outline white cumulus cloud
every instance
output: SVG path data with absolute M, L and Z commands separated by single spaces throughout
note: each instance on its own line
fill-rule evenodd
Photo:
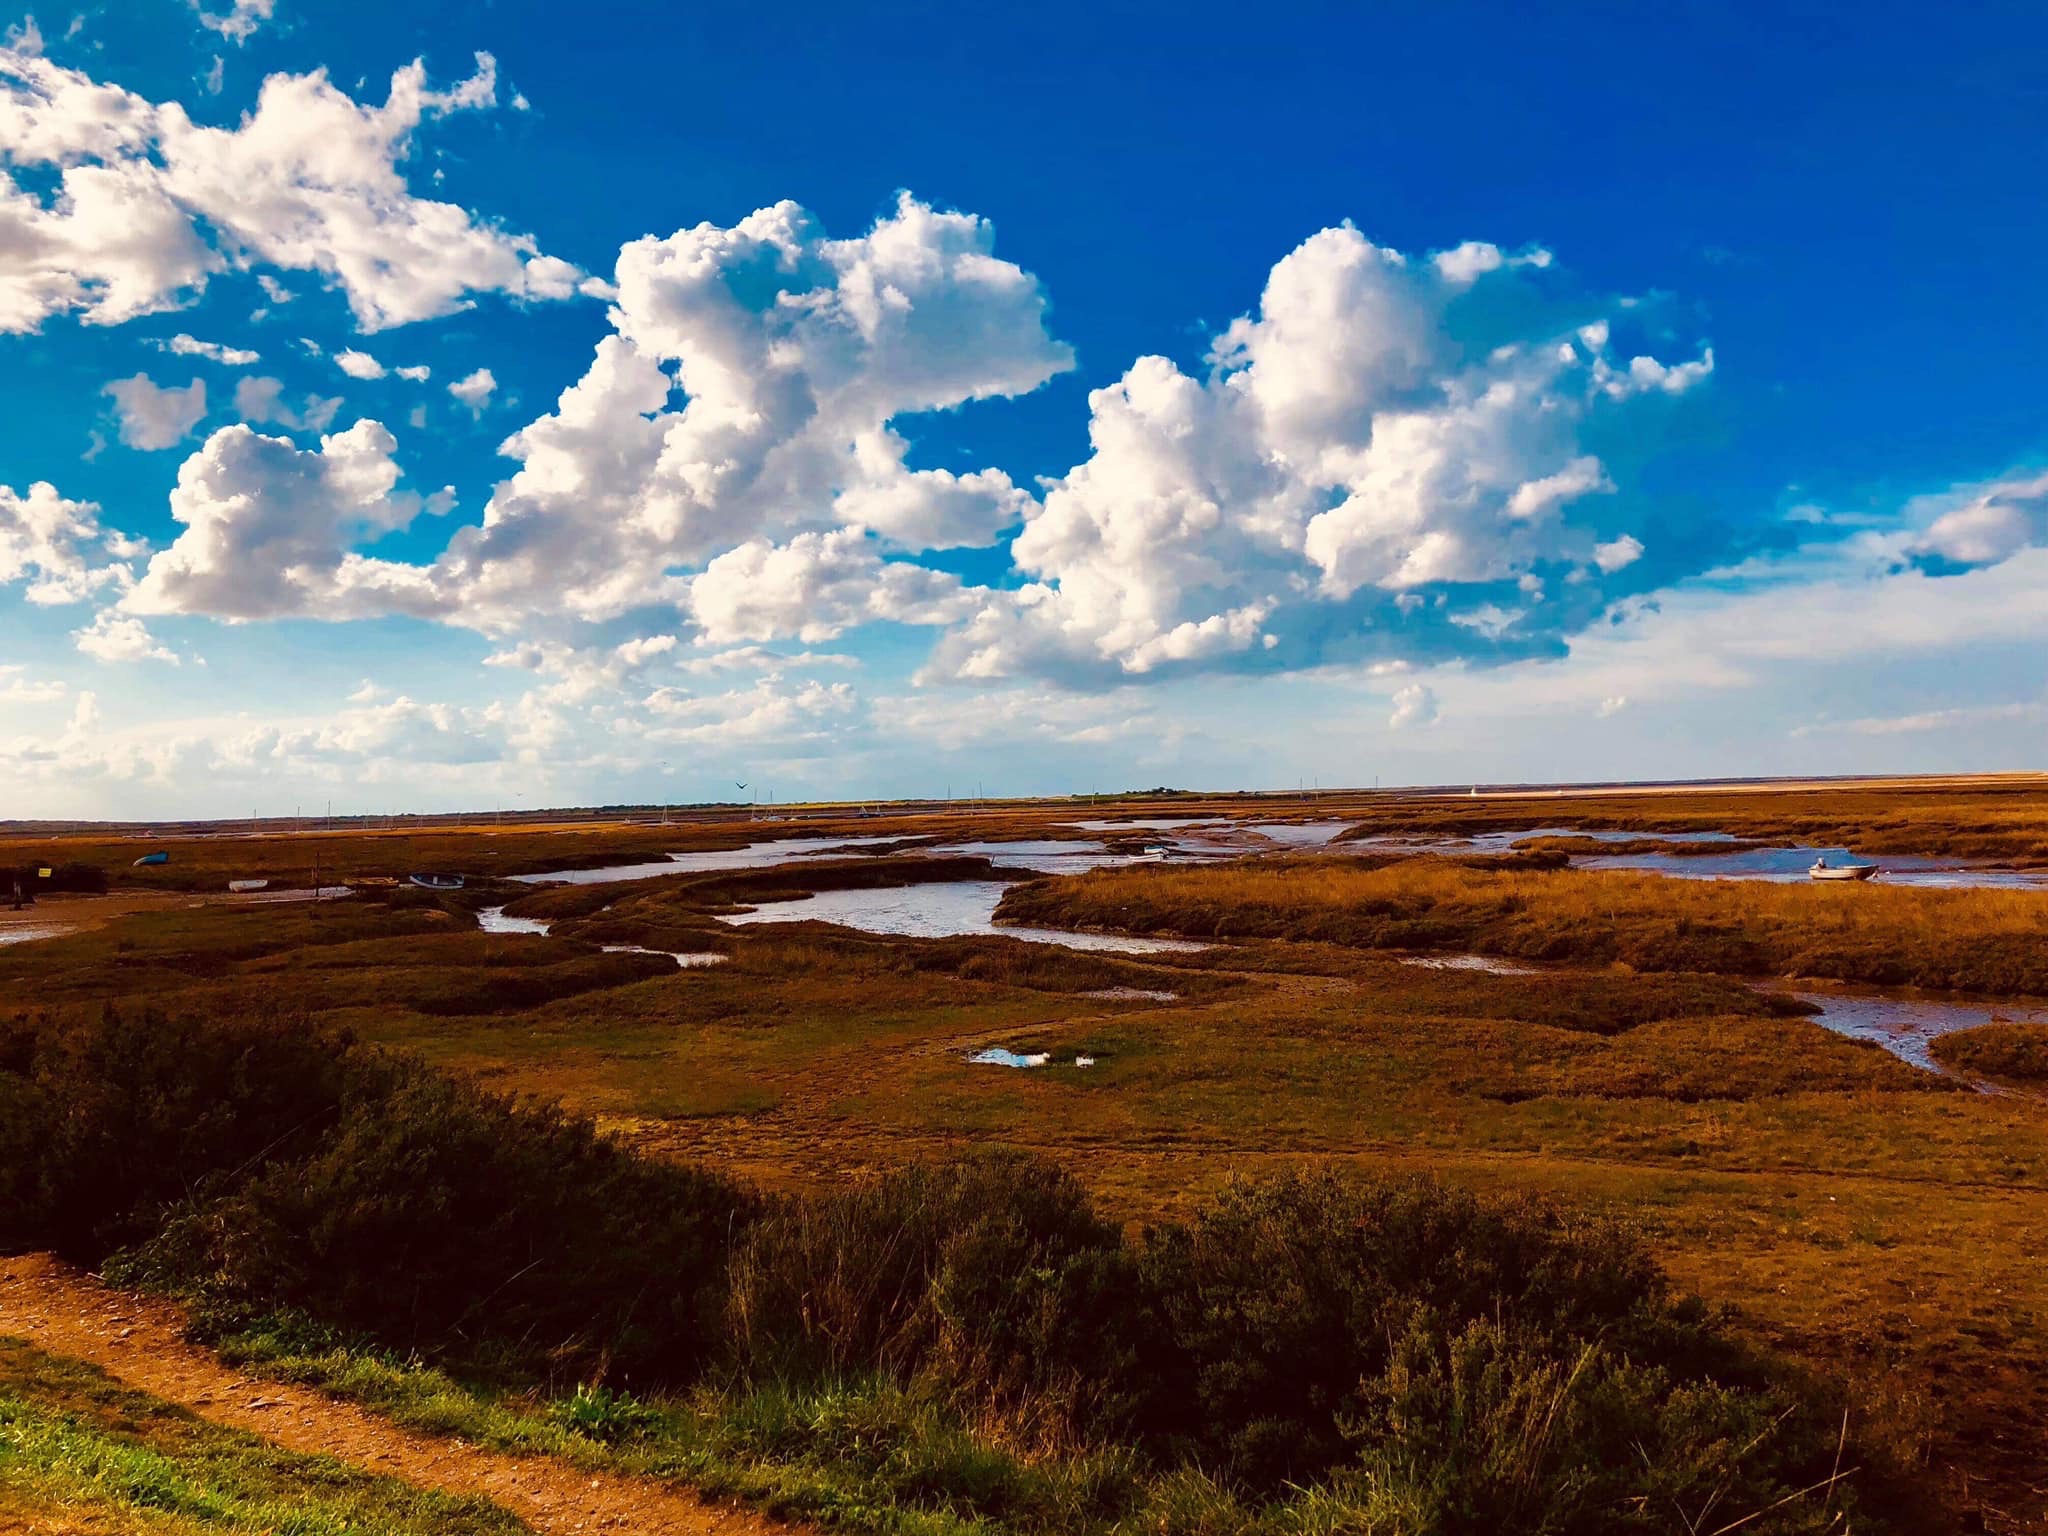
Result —
M 350 347 L 334 354 L 334 362 L 340 370 L 351 378 L 364 381 L 380 380 L 386 376 L 386 369 L 375 357 Z
M 157 643 L 141 620 L 103 609 L 87 627 L 73 632 L 73 639 L 79 652 L 101 661 L 115 663 L 157 660 L 176 665 L 180 659 L 175 653 Z
M 491 370 L 486 367 L 479 367 L 468 375 L 447 385 L 448 393 L 476 413 L 481 412 L 497 388 L 497 382 Z
M 226 366 L 238 367 L 252 365 L 261 360 L 257 351 L 231 347 L 218 343 L 200 340 L 183 332 L 166 339 L 155 340 L 152 344 L 160 350 L 176 355 L 200 357 Z
M 207 412 L 204 381 L 195 378 L 185 388 L 158 386 L 148 375 L 139 373 L 129 378 L 110 382 L 102 392 L 114 398 L 121 442 L 132 448 L 151 451 L 173 448 L 187 437 Z
M 581 272 L 454 204 L 414 197 L 400 168 L 424 119 L 495 104 L 495 63 L 479 53 L 477 74 L 445 91 L 432 90 L 418 61 L 395 72 L 383 106 L 361 104 L 331 84 L 324 71 L 266 78 L 255 110 L 230 129 L 196 125 L 177 102 L 160 104 L 57 64 L 18 42 L 0 49 L 0 332 L 34 331 L 51 316 L 73 312 L 88 323 L 106 325 L 189 304 L 222 269 L 264 266 L 318 273 L 343 291 L 361 328 L 371 331 L 454 312 L 485 291 L 532 299 L 562 299 L 578 291 Z M 21 168 L 56 173 L 56 186 L 40 195 L 10 173 Z
M 265 436 L 243 424 L 218 430 L 182 466 L 171 499 L 171 515 L 186 528 L 169 547 L 155 555 L 123 606 L 132 613 L 196 612 L 243 620 L 297 614 L 336 618 L 383 612 L 431 612 L 437 605 L 417 568 L 364 558 L 348 548 L 354 541 L 406 527 L 423 511 L 444 512 L 452 505 L 452 492 L 426 498 L 400 489 L 395 440 L 378 422 L 366 420 L 321 439 L 317 450 L 301 450 L 285 438 Z

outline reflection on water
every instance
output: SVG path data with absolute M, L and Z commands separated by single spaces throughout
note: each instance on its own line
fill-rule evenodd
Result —
M 1246 823 L 1248 829 L 1271 841 L 1290 847 L 1319 847 L 1327 844 L 1351 824 L 1340 820 L 1293 823 Z
M 703 968 L 725 962 L 729 957 L 719 952 L 678 952 L 662 951 L 634 945 L 609 944 L 600 946 L 603 951 L 609 953 L 628 953 L 661 955 L 673 959 L 680 968 Z
M 1122 866 L 1133 862 L 1134 855 L 1111 852 L 1098 843 L 1086 841 L 1016 840 L 1012 841 L 980 841 L 951 844 L 931 850 L 935 853 L 982 857 L 1001 867 L 1026 869 L 1049 874 L 1078 873 L 1100 868 Z
M 1781 882 L 1806 882 L 1811 864 L 1824 857 L 1830 865 L 1873 861 L 1881 867 L 1875 879 L 1882 884 L 1940 888 L 2048 888 L 2048 871 L 2016 871 L 1964 867 L 1948 861 L 1910 855 L 1861 855 L 1845 847 L 1773 846 L 1709 855 L 1629 854 L 1596 856 L 1578 860 L 1579 867 L 1590 869 L 1642 870 L 1684 878 L 1707 879 L 1757 879 Z
M 1218 817 L 1183 817 L 1083 820 L 1063 824 L 1085 831 L 1111 833 L 1133 830 L 1175 830 L 1184 828 L 1230 826 L 1230 818 Z
M 1810 865 L 1824 856 L 1830 864 L 1876 861 L 1882 871 L 1875 879 L 1884 884 L 1936 888 L 1995 888 L 2048 889 L 2048 871 L 2000 870 L 1916 855 L 1862 855 L 1844 847 L 1780 845 L 1701 854 L 1641 853 L 1598 854 L 1574 858 L 1574 868 L 1635 871 L 1692 879 L 1752 879 L 1785 882 L 1807 881 Z M 1593 830 L 1564 827 L 1535 827 L 1465 836 L 1376 838 L 1345 845 L 1348 852 L 1483 855 L 1506 853 L 1525 840 L 1543 837 L 1570 837 L 1610 843 L 1647 839 L 1701 845 L 1737 841 L 1725 831 L 1680 832 Z
M 1074 932 L 995 924 L 992 916 L 1007 886 L 1001 882 L 965 881 L 931 883 L 890 889 L 830 891 L 790 901 L 764 903 L 752 911 L 721 916 L 720 921 L 736 925 L 814 920 L 877 933 L 929 938 L 968 935 L 994 935 L 1085 950 L 1143 953 L 1194 952 L 1209 946 L 1187 941 Z
M 1935 1000 L 1893 995 L 1870 989 L 1802 991 L 1778 984 L 1763 984 L 1759 989 L 1792 996 L 1821 1009 L 1814 1020 L 1843 1035 L 1876 1043 L 1902 1059 L 1925 1069 L 1955 1076 L 1932 1056 L 1931 1042 L 1942 1035 L 1995 1022 L 2048 1024 L 2048 1007 L 2024 1004 Z
M 551 925 L 547 920 L 509 916 L 505 914 L 504 906 L 483 908 L 476 914 L 480 931 L 493 934 L 524 934 L 547 935 Z
M 552 925 L 548 920 L 507 916 L 502 905 L 481 909 L 477 914 L 479 929 L 485 933 L 547 935 Z M 606 953 L 660 954 L 671 958 L 682 968 L 701 968 L 724 962 L 728 957 L 720 952 L 670 952 L 623 944 L 606 944 L 599 947 Z
M 70 931 L 69 925 L 61 924 L 42 924 L 30 926 L 0 928 L 0 945 L 25 942 L 61 936 Z
M 1511 961 L 1489 956 L 1473 954 L 1427 955 L 1402 957 L 1401 964 L 1432 970 L 1480 972 L 1504 976 L 1526 976 L 1542 974 L 1537 968 Z
M 516 875 L 508 878 L 523 883 L 597 884 L 685 873 L 709 872 L 770 866 L 793 859 L 901 840 L 892 834 L 869 836 L 792 838 L 753 843 L 737 849 L 703 850 L 667 854 L 663 859 L 590 869 Z

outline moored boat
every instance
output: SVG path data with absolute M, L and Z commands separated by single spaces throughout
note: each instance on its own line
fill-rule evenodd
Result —
M 1874 863 L 1850 863 L 1838 865 L 1830 865 L 1823 854 L 1809 869 L 1809 877 L 1815 880 L 1862 881 L 1870 879 L 1879 872 L 1879 866 Z
M 451 890 L 464 888 L 465 877 L 459 874 L 440 872 L 415 872 L 408 876 L 411 883 L 420 887 L 433 890 Z

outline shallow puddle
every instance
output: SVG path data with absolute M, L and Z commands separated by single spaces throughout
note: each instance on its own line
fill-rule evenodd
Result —
M 726 962 L 729 957 L 721 952 L 674 952 L 657 950 L 635 945 L 607 944 L 599 947 L 606 953 L 627 953 L 661 955 L 673 959 L 681 969 L 703 968 Z
M 1512 961 L 1478 954 L 1457 954 L 1453 955 L 1426 955 L 1402 957 L 1399 963 L 1419 968 L 1446 971 L 1479 972 L 1503 976 L 1528 976 L 1542 974 L 1538 968 Z
M 1877 883 L 1932 888 L 2048 889 L 2048 871 L 1998 869 L 1915 855 L 1862 855 L 1844 847 L 1778 845 L 1699 854 L 1627 853 L 1585 855 L 1572 859 L 1573 868 L 1645 872 L 1687 879 L 1748 879 L 1790 883 L 1808 881 L 1811 864 L 1823 857 L 1831 864 L 1874 862 L 1880 866 Z M 1364 853 L 1430 853 L 1453 856 L 1494 855 L 1512 852 L 1518 844 L 1534 838 L 1572 837 L 1610 844 L 1645 839 L 1706 846 L 1738 840 L 1724 831 L 1626 831 L 1537 827 L 1464 836 L 1376 838 L 1345 845 L 1345 851 Z
M 68 924 L 40 924 L 36 925 L 0 928 L 0 945 L 26 942 L 57 937 L 72 931 Z
M 1085 992 L 1078 995 L 1095 1000 L 1135 1000 L 1169 1002 L 1178 1000 L 1178 994 L 1172 991 L 1147 989 L 1124 986 L 1119 986 Z
M 972 1054 L 968 1059 L 971 1064 L 992 1065 L 1021 1069 L 1043 1068 L 1050 1063 L 1050 1053 L 1036 1053 L 1022 1054 L 1001 1048 L 988 1048 Z
M 1931 1053 L 1932 1041 L 1945 1034 L 1997 1022 L 2048 1024 L 2048 1006 L 2006 1002 L 1937 1000 L 1893 995 L 1870 989 L 1800 990 L 1789 984 L 1765 983 L 1758 990 L 1797 998 L 1820 1009 L 1814 1020 L 1845 1036 L 1877 1043 L 1899 1058 L 1921 1068 L 1951 1076 L 1965 1076 L 1943 1066 Z
M 532 884 L 597 884 L 677 874 L 711 872 L 771 866 L 798 859 L 899 841 L 899 836 L 873 836 L 790 838 L 755 843 L 734 849 L 689 851 L 668 854 L 661 859 L 589 869 L 557 871 L 510 876 L 513 881 Z
M 552 924 L 547 920 L 510 916 L 505 915 L 504 906 L 483 908 L 476 914 L 480 931 L 492 934 L 520 934 L 547 935 Z
M 1295 823 L 1270 823 L 1252 822 L 1243 824 L 1246 828 L 1271 841 L 1292 848 L 1319 847 L 1329 843 L 1352 823 L 1338 820 Z
M 720 916 L 720 921 L 735 925 L 815 920 L 875 933 L 928 938 L 968 935 L 993 935 L 1084 950 L 1141 954 L 1197 952 L 1210 946 L 1190 941 L 1075 932 L 996 924 L 992 916 L 1007 886 L 997 881 L 936 882 L 889 889 L 832 891 L 783 902 L 764 903 L 751 911 Z

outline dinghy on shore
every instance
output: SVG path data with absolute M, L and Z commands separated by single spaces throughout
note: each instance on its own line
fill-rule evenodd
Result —
M 1862 881 L 1870 879 L 1879 872 L 1879 866 L 1873 863 L 1849 863 L 1831 866 L 1823 855 L 1809 869 L 1809 877 L 1815 880 Z

